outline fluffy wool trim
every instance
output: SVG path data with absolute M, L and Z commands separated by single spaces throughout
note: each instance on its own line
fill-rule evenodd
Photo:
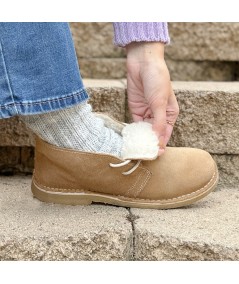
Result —
M 123 142 L 122 153 L 122 159 L 131 159 L 152 160 L 157 158 L 159 149 L 159 142 L 158 138 L 156 134 L 153 130 L 151 124 L 146 122 L 139 122 L 135 123 L 132 123 L 125 126 L 122 131 Z

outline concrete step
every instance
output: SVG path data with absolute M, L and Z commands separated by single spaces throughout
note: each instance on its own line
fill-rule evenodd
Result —
M 0 260 L 108 260 L 126 260 L 131 258 L 133 237 L 132 226 L 128 219 L 129 213 L 127 209 L 110 206 L 106 206 L 96 205 L 87 207 L 85 206 L 66 206 L 43 203 L 33 198 L 30 189 L 31 177 L 13 176 L 15 177 L 0 177 Z
M 233 187 L 239 185 L 239 86 L 239 82 L 174 82 L 173 86 L 180 108 L 180 114 L 171 139 L 169 145 L 180 147 L 192 147 L 204 149 L 212 154 L 218 165 L 220 173 L 220 187 Z M 34 140 L 32 135 L 17 118 L 10 118 L 12 119 L 0 120 L 0 172 L 13 169 L 23 172 L 31 172 L 33 167 L 33 152 Z M 99 80 L 85 79 L 84 82 L 91 97 L 90 101 L 95 111 L 106 112 L 118 119 L 127 122 L 131 121 L 127 107 L 126 80 Z
M 165 46 L 165 56 L 172 80 L 184 81 L 238 81 L 239 77 L 238 67 L 239 55 L 238 51 L 239 23 L 171 23 L 169 25 L 171 44 Z M 125 59 L 125 49 L 114 46 L 112 41 L 113 35 L 113 30 L 112 23 L 102 23 L 97 22 L 91 23 L 71 23 L 71 29 L 73 36 L 77 55 L 81 71 L 82 77 L 97 78 L 122 78 L 126 76 Z
M 103 205 L 77 206 L 67 206 L 43 203 L 33 198 L 30 190 L 31 176 L 15 176 L 13 177 L 0 177 L 0 260 L 239 260 L 239 217 L 238 213 L 239 199 L 239 191 L 235 188 L 217 190 L 202 200 L 186 208 L 167 210 L 129 209 Z
M 239 188 L 223 188 L 212 193 L 204 199 L 183 209 L 167 210 L 163 211 L 131 209 L 135 221 L 134 225 L 135 239 L 135 259 L 140 260 L 239 260 L 239 216 L 238 212 L 239 204 Z

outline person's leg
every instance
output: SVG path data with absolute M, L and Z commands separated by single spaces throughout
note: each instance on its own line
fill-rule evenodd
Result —
M 63 147 L 102 153 L 109 153 L 120 156 L 122 145 L 122 138 L 112 130 L 105 127 L 102 120 L 95 117 L 91 110 L 91 106 L 87 103 L 88 95 L 84 88 L 80 74 L 70 30 L 67 23 L 0 23 L 0 118 L 7 118 L 15 115 L 19 115 L 29 128 L 44 140 L 52 144 Z
M 27 116 L 22 118 L 26 125 L 30 128 L 39 136 L 44 140 L 53 145 L 92 152 L 114 154 L 112 155 L 121 156 L 122 141 L 122 137 L 111 129 L 104 126 L 103 120 L 96 117 L 92 112 L 91 106 L 88 103 L 84 102 L 73 107 L 58 111 L 51 112 L 43 114 Z

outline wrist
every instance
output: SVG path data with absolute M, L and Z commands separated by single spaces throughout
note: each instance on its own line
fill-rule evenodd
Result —
M 140 61 L 144 61 L 161 60 L 159 59 L 164 60 L 164 46 L 165 44 L 161 42 L 133 42 L 129 44 L 126 47 L 127 60 L 131 60 L 136 61 L 134 60 Z

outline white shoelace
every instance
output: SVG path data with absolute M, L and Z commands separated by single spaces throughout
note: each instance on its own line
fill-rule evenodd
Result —
M 127 165 L 132 161 L 130 160 L 126 160 L 126 161 L 116 164 L 112 163 L 108 164 L 111 166 L 109 167 L 116 168 L 121 167 Z M 121 173 L 124 175 L 129 175 L 135 171 L 137 169 L 141 162 L 141 160 L 138 160 L 136 164 L 135 164 L 133 168 L 126 172 Z

